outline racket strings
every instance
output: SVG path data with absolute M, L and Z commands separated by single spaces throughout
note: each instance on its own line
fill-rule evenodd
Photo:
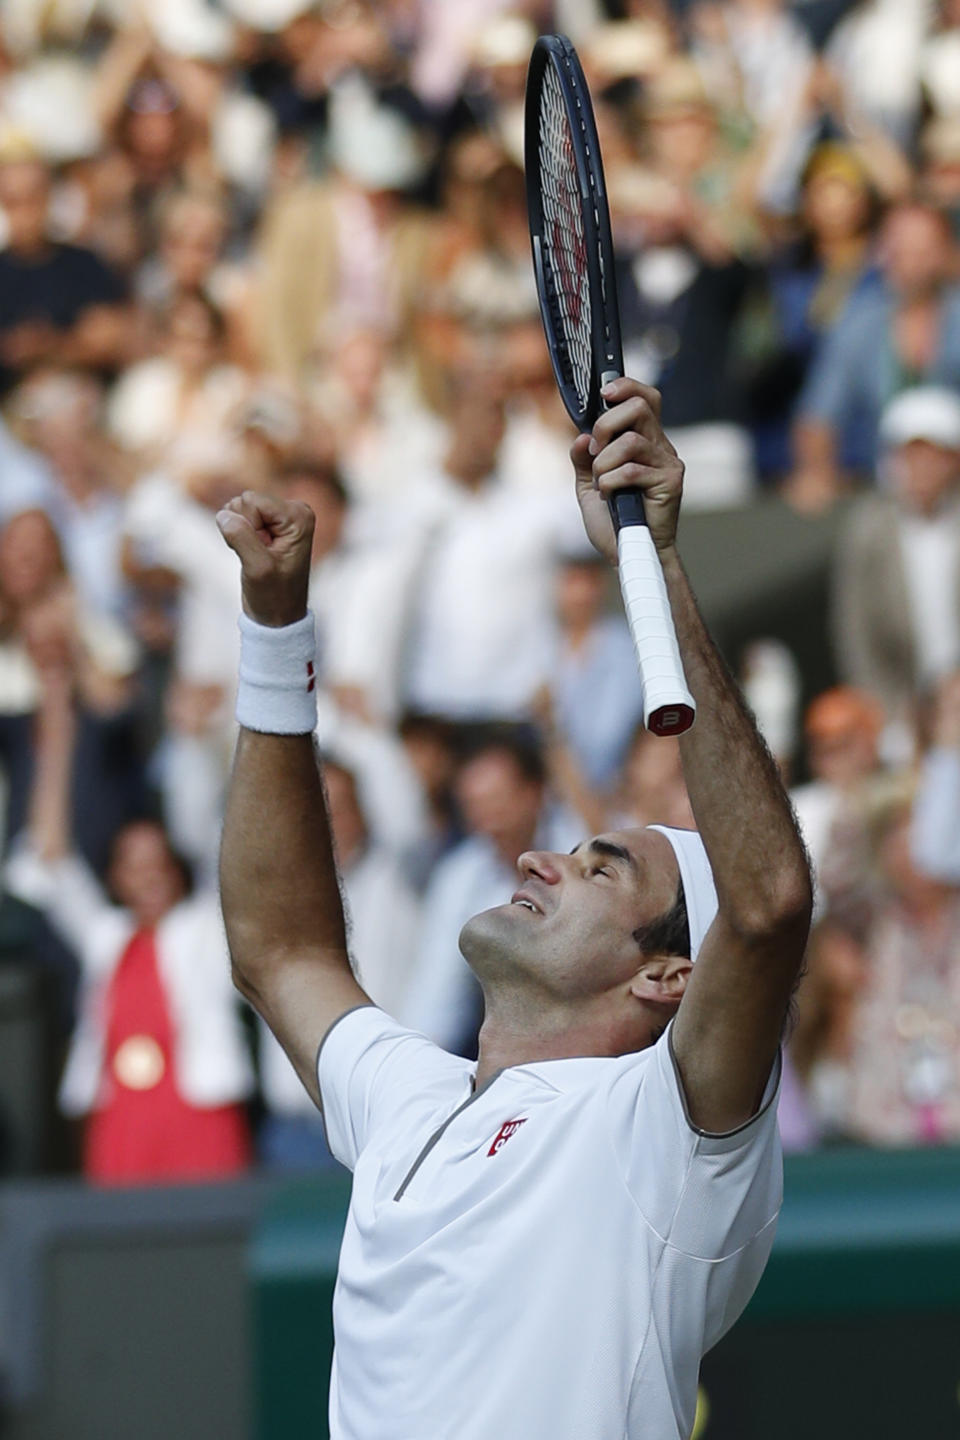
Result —
M 542 242 L 546 262 L 545 271 L 555 322 L 565 350 L 569 383 L 573 385 L 582 411 L 588 409 L 593 371 L 593 325 L 588 258 L 574 146 L 568 114 L 558 77 L 551 66 L 547 68 L 542 89 L 539 122 L 539 153 L 543 216 L 544 220 Z

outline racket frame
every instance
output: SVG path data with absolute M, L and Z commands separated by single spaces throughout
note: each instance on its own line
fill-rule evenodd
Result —
M 604 407 L 600 389 L 606 382 L 623 374 L 623 357 L 612 238 L 601 154 L 591 100 L 580 62 L 572 43 L 563 35 L 544 35 L 537 40 L 530 60 L 525 101 L 525 157 L 527 197 L 535 275 L 550 358 L 563 403 L 580 432 L 589 432 Z M 552 69 L 559 85 L 570 131 L 587 255 L 587 271 L 590 305 L 591 375 L 584 404 L 571 378 L 573 363 L 561 323 L 549 243 L 544 242 L 547 219 L 543 208 L 540 151 L 540 118 L 542 90 L 547 69 Z M 591 254 L 598 258 L 599 265 L 589 263 Z

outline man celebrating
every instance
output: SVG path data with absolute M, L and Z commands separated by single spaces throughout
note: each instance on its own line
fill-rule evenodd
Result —
M 778 776 L 700 619 L 675 547 L 684 468 L 661 428 L 657 392 L 624 378 L 605 388 L 609 409 L 571 451 L 587 534 L 613 564 L 617 553 L 605 498 L 617 488 L 640 485 L 663 566 L 688 682 L 699 708 L 696 726 L 682 739 L 684 771 L 700 833 L 652 828 L 600 835 L 567 854 L 526 852 L 514 900 L 470 919 L 459 942 L 483 989 L 486 1009 L 476 1064 L 447 1054 L 374 1008 L 351 974 L 339 891 L 312 741 L 312 619 L 305 613 L 311 526 L 307 510 L 246 492 L 217 517 L 226 539 L 242 558 L 245 611 L 238 716 L 242 727 L 223 836 L 221 890 L 237 984 L 266 1017 L 324 1116 L 331 1149 L 355 1174 L 334 1305 L 336 1347 L 330 1397 L 331 1435 L 339 1440 L 613 1440 L 688 1436 L 693 1422 L 699 1361 L 742 1312 L 769 1254 L 783 1184 L 774 1110 L 780 1036 L 804 949 L 812 901 L 808 866 Z

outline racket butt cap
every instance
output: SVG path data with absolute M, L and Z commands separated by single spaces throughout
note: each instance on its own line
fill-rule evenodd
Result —
M 695 709 L 685 704 L 669 704 L 658 708 L 650 714 L 647 727 L 650 732 L 661 737 L 675 736 L 684 733 L 692 727 L 695 717 Z

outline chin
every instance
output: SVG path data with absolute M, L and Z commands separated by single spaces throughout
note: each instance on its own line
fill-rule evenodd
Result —
M 516 924 L 517 916 L 512 906 L 506 904 L 486 910 L 475 915 L 464 924 L 460 932 L 459 947 L 468 964 L 477 971 L 495 965 L 516 954 L 519 935 Z

